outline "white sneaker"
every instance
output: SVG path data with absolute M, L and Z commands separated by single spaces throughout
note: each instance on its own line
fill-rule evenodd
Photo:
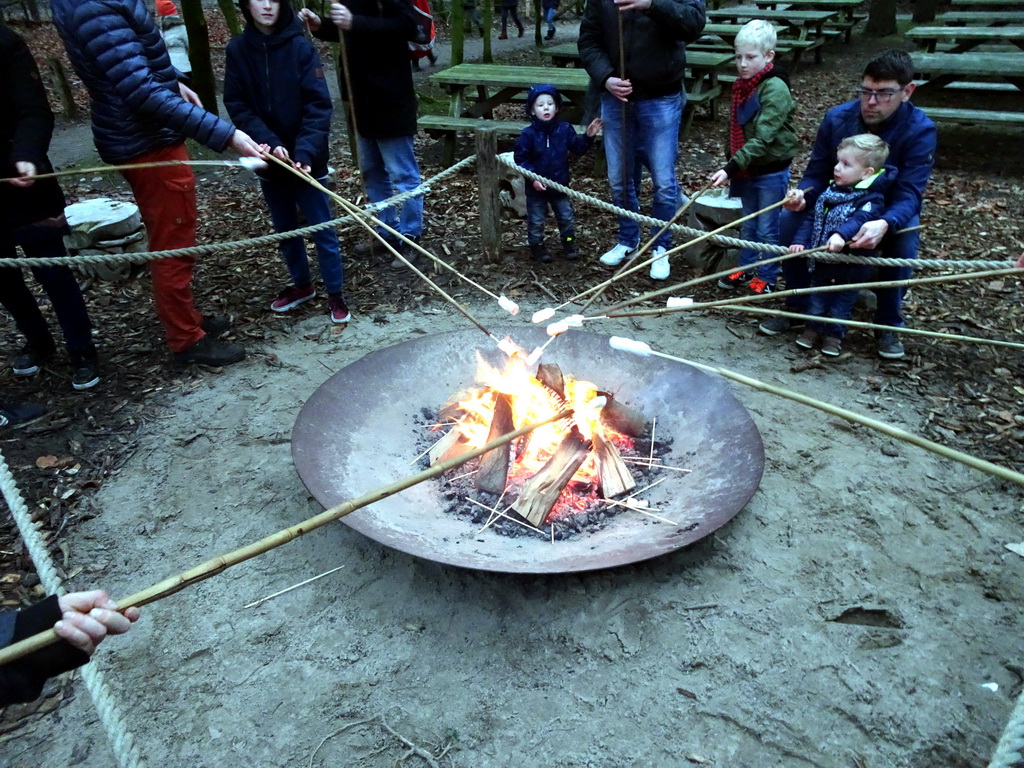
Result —
M 659 257 L 652 264 L 650 270 L 650 278 L 656 280 L 664 280 L 668 278 L 670 274 L 670 266 L 669 257 L 661 255 L 667 251 L 664 247 L 658 246 L 652 250 L 652 257 Z
M 617 266 L 628 257 L 634 253 L 636 249 L 622 244 L 618 244 L 602 255 L 599 260 L 603 264 L 607 266 Z

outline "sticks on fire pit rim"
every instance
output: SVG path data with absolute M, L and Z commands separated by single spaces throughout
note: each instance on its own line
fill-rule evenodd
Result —
M 315 179 L 269 153 L 266 157 L 329 196 L 394 255 L 477 326 L 490 336 L 494 337 L 457 302 L 426 276 L 374 229 L 374 225 L 380 227 L 434 262 L 496 301 L 501 308 L 513 315 L 518 314 L 519 308 L 517 304 L 503 295 L 497 295 L 459 271 L 412 240 L 323 185 Z
M 613 348 L 643 356 L 652 355 L 695 367 L 704 371 L 716 374 L 756 389 L 788 399 L 863 426 L 978 470 L 997 478 L 1024 486 L 1024 474 L 937 443 L 888 423 L 865 416 L 856 412 L 779 387 L 767 383 L 724 368 L 708 365 L 654 350 L 648 344 L 623 337 L 611 337 L 610 344 Z
M 531 423 L 471 451 L 337 505 L 321 513 L 257 541 L 211 559 L 122 599 L 117 601 L 118 611 L 148 605 L 216 575 L 233 566 L 274 549 L 357 510 L 440 475 L 488 451 L 510 442 L 543 425 L 571 417 L 575 410 L 568 408 L 548 418 Z M 0 650 L 0 665 L 9 663 L 54 643 L 60 639 L 52 628 Z

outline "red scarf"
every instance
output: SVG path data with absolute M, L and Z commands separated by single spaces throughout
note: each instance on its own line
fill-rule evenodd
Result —
M 740 150 L 746 141 L 742 127 L 738 120 L 738 113 L 741 106 L 751 95 L 762 81 L 766 78 L 773 68 L 773 62 L 769 62 L 764 68 L 752 77 L 747 79 L 738 78 L 732 85 L 732 98 L 729 125 L 729 154 L 730 158 Z

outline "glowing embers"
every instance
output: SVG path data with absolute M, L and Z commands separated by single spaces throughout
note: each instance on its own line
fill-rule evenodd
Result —
M 452 509 L 509 535 L 531 531 L 556 540 L 601 525 L 620 510 L 633 509 L 649 515 L 642 500 L 610 501 L 636 490 L 640 479 L 646 482 L 669 446 L 664 444 L 653 449 L 644 414 L 620 402 L 593 383 L 574 379 L 554 364 L 542 364 L 534 370 L 520 355 L 507 359 L 501 371 L 478 356 L 477 386 L 457 394 L 440 408 L 433 430 L 448 430 L 428 451 L 431 465 L 458 455 L 525 424 L 549 417 L 569 405 L 575 410 L 575 418 L 543 426 L 505 448 L 495 449 L 446 477 L 444 494 Z

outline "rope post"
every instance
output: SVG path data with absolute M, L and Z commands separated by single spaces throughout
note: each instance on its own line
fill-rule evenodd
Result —
M 497 131 L 494 127 L 486 126 L 475 129 L 475 145 L 477 158 L 479 193 L 479 222 L 484 260 L 489 263 L 497 263 L 501 257 L 501 214 L 499 198 L 499 164 L 497 158 Z

